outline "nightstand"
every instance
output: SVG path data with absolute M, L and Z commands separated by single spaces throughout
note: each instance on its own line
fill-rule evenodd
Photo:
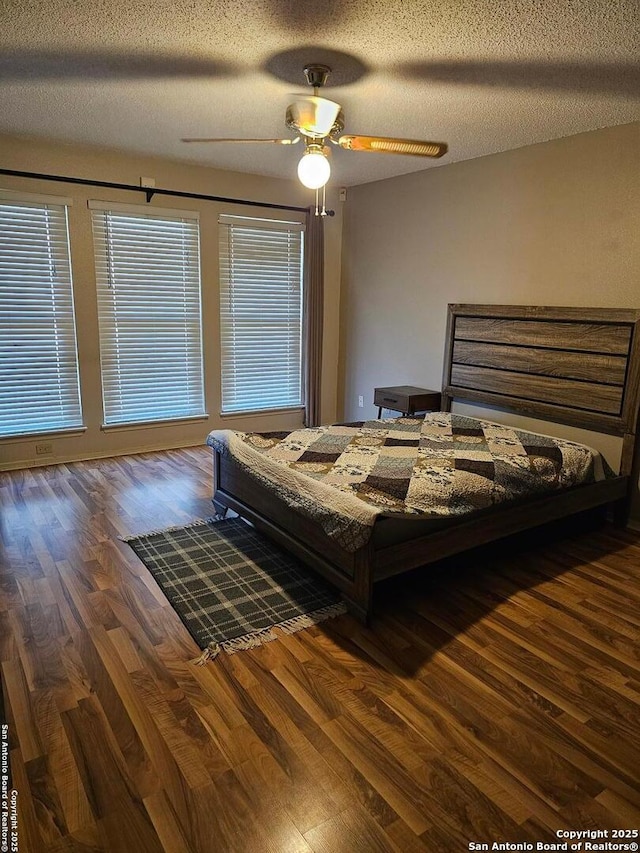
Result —
M 441 393 L 436 391 L 407 385 L 374 389 L 374 405 L 378 405 L 378 419 L 380 419 L 383 408 L 401 412 L 404 416 L 409 416 L 421 411 L 439 411 L 441 403 Z

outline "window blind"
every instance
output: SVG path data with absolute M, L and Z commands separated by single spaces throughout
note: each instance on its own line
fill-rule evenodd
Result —
M 42 196 L 28 196 L 2 191 L 0 195 L 0 436 L 42 433 L 82 426 L 73 294 L 68 231 L 66 199 L 43 200 Z
M 197 214 L 155 209 L 151 214 L 141 207 L 90 202 L 94 232 L 104 416 L 105 425 L 171 420 L 204 414 L 199 245 L 199 226 Z
M 222 413 L 296 407 L 303 405 L 302 372 L 302 327 L 303 223 L 224 216 L 219 221 L 220 247 L 220 300 Z

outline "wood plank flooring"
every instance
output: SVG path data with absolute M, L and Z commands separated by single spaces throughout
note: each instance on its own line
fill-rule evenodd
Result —
M 515 549 L 489 548 L 377 587 L 374 627 L 368 631 L 347 615 L 248 652 L 223 656 L 201 668 L 191 663 L 200 652 L 135 554 L 118 538 L 211 515 L 211 460 L 207 448 L 194 448 L 1 474 L 0 656 L 13 785 L 18 791 L 20 852 L 199 853 L 443 853 L 468 850 L 471 843 L 560 841 L 556 831 L 634 829 L 640 820 L 640 535 L 605 527 Z

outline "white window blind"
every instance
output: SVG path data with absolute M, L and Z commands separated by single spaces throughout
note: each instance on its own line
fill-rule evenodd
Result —
M 178 419 L 204 414 L 199 246 L 199 226 L 197 214 L 155 209 L 152 214 L 136 206 L 117 206 L 91 201 L 95 247 L 104 419 L 106 425 Z
M 2 191 L 0 195 L 0 436 L 43 433 L 82 426 L 73 295 L 67 217 L 67 199 L 44 200 L 42 196 L 31 196 Z
M 220 296 L 222 403 L 222 413 L 296 407 L 303 405 L 302 374 L 302 327 L 303 223 L 250 219 L 223 215 L 220 220 Z

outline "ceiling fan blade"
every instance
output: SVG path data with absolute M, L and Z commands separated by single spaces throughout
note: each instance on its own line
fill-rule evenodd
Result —
M 274 138 L 182 138 L 181 141 L 187 143 L 267 143 L 285 145 L 293 145 L 299 141 L 300 137 L 294 138 L 286 138 L 282 139 Z
M 315 138 L 322 138 L 327 136 L 333 127 L 341 111 L 340 104 L 318 96 L 304 96 L 290 104 L 286 113 L 286 122 L 287 126 L 296 128 L 308 136 Z
M 447 143 L 405 139 L 355 135 L 344 135 L 337 140 L 337 144 L 344 149 L 358 151 L 365 151 L 437 158 L 447 153 L 448 148 Z

